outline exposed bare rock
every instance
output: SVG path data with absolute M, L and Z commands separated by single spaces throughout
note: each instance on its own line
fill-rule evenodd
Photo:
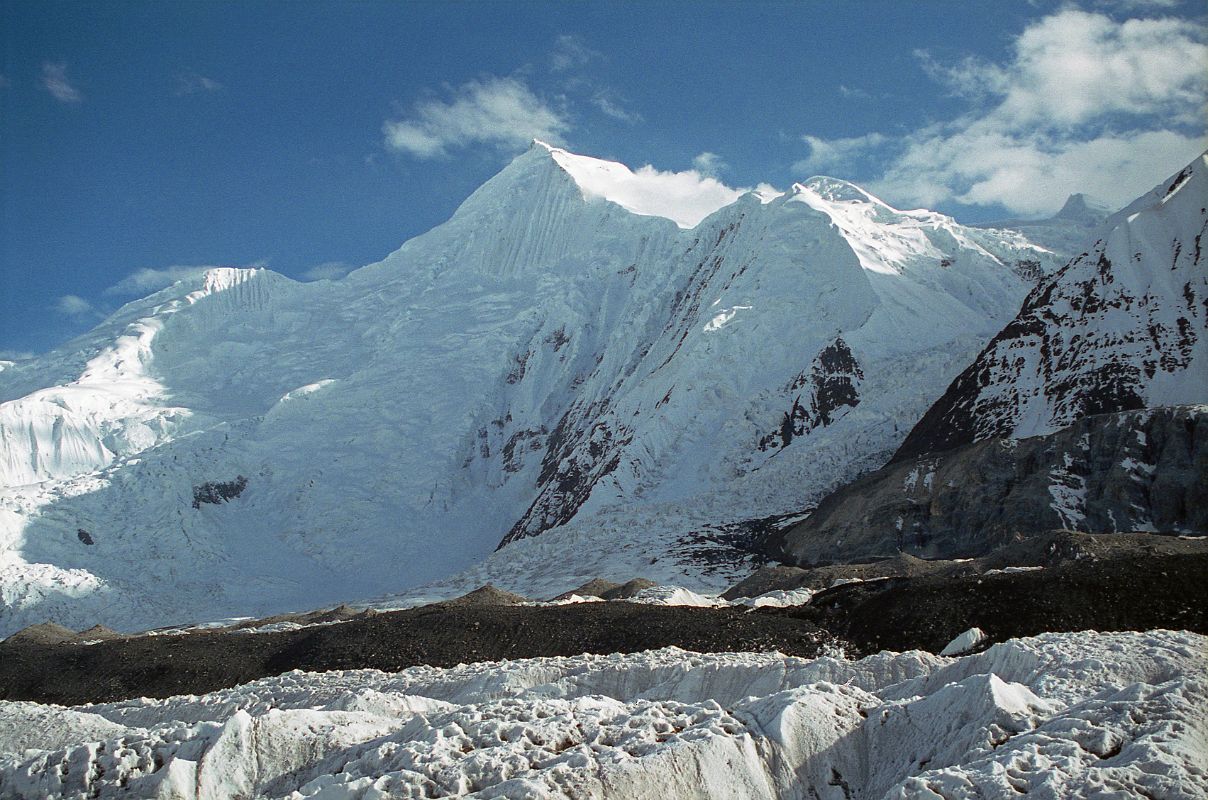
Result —
M 896 557 L 902 553 L 930 559 L 980 556 L 1036 532 L 1063 528 L 1093 533 L 1147 531 L 1202 534 L 1208 532 L 1208 408 L 1200 406 L 1162 409 L 1088 417 L 1057 433 L 1021 440 L 993 439 L 906 462 L 895 462 L 829 495 L 806 521 L 769 542 L 771 551 L 792 563 L 811 565 L 859 562 Z

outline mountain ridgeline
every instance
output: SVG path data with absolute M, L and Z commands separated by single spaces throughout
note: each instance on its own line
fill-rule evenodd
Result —
M 999 332 L 912 429 L 887 466 L 828 496 L 807 520 L 768 543 L 771 551 L 785 560 L 804 564 L 872 560 L 900 553 L 931 558 L 971 557 L 1030 534 L 1061 528 L 1091 532 L 1144 531 L 1178 534 L 1208 534 L 1208 297 L 1208 267 L 1202 241 L 1208 226 L 1208 156 L 1204 156 L 1108 220 L 1103 237 L 1030 293 L 1018 315 Z
M 536 144 L 471 195 L 448 221 L 341 280 L 301 284 L 266 270 L 214 269 L 127 305 L 91 332 L 42 357 L 3 365 L 0 380 L 0 635 L 46 618 L 127 629 L 200 618 L 271 613 L 381 595 L 444 578 L 527 539 L 587 542 L 633 576 L 705 527 L 800 513 L 831 491 L 885 463 L 940 394 L 1027 302 L 1041 309 L 1050 304 L 1037 282 L 1104 281 L 1091 254 L 1064 268 L 1069 256 L 1013 230 L 964 226 L 939 213 L 895 209 L 848 182 L 816 176 L 782 193 L 754 192 L 669 199 L 623 166 Z M 1137 253 L 1161 246 L 1171 273 L 1146 290 L 1131 239 L 1105 250 L 1130 307 L 1149 309 L 1143 328 L 1164 350 L 1121 380 L 1149 406 L 1197 394 L 1172 388 L 1201 363 L 1203 317 L 1177 311 L 1204 298 L 1199 254 L 1182 212 L 1165 227 L 1131 222 Z M 1060 342 L 1034 345 L 1072 387 L 1098 385 L 1062 360 Z M 1090 211 L 1054 221 L 1044 229 L 1058 240 L 1099 224 Z M 1022 383 L 1039 360 L 994 364 L 989 374 Z M 1165 203 L 1181 209 L 1203 178 L 1197 167 Z M 584 548 L 557 548 L 557 568 L 575 576 Z M 1053 406 L 1053 427 L 1096 405 Z M 949 424 L 979 433 L 1001 430 L 980 417 Z M 640 527 L 642 539 L 622 546 L 612 533 Z

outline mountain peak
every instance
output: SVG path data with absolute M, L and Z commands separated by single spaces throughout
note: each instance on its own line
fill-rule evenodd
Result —
M 1107 205 L 1082 193 L 1074 193 L 1069 196 L 1065 203 L 1053 218 L 1086 224 L 1100 224 L 1113 212 Z
M 824 199 L 833 202 L 857 202 L 866 203 L 871 202 L 881 206 L 888 205 L 855 184 L 845 180 L 827 176 L 813 176 L 803 183 L 795 184 L 793 188 L 794 192 L 810 191 Z

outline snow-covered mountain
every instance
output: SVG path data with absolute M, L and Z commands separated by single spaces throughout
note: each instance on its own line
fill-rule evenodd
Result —
M 894 458 L 902 460 L 992 437 L 1025 437 L 1053 432 L 1086 415 L 1208 401 L 1208 267 L 1200 242 L 1208 227 L 1208 153 L 1109 219 L 1107 235 L 1030 294 L 1020 312 L 960 375 L 912 431 Z
M 1205 533 L 1208 396 L 1208 272 L 1200 248 L 1208 220 L 1208 158 L 1206 154 L 1110 219 L 1105 237 L 1031 292 L 1019 313 L 966 368 L 912 430 L 889 464 L 826 497 L 807 520 L 773 537 L 768 546 L 778 557 L 801 563 L 872 560 L 903 552 L 930 558 L 978 555 L 1019 537 L 1061 527 L 1095 533 L 1138 530 L 1174 533 Z
M 967 228 L 936 212 L 896 210 L 843 180 L 813 178 L 782 194 L 732 192 L 715 183 L 656 187 L 625 167 L 536 144 L 467 199 L 449 221 L 340 281 L 300 284 L 266 270 L 217 269 L 127 305 L 87 335 L 43 357 L 0 370 L 0 635 L 41 619 L 132 628 L 202 617 L 266 613 L 398 591 L 464 569 L 505 543 L 561 528 L 604 531 L 591 540 L 594 556 L 611 548 L 606 531 L 653 518 L 662 532 L 687 533 L 703 521 L 726 522 L 798 510 L 858 473 L 882 462 L 949 381 L 1007 321 L 1040 276 L 1054 272 L 1066 258 L 1009 231 Z M 617 558 L 650 560 L 640 542 Z M 666 542 L 650 531 L 654 558 Z

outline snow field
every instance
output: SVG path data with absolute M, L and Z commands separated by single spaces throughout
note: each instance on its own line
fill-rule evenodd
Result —
M 1050 634 L 998 644 L 977 655 L 951 659 L 918 652 L 882 653 L 857 661 L 826 658 L 810 661 L 774 654 L 694 654 L 673 648 L 631 655 L 579 656 L 381 672 L 290 673 L 210 694 L 65 708 L 13 702 L 0 703 L 0 791 L 3 797 L 359 798 L 468 796 L 486 798 L 676 798 L 1015 797 L 1022 792 L 1050 798 L 1122 796 L 1203 797 L 1208 791 L 1203 755 L 1208 735 L 1208 639 L 1188 632 Z

